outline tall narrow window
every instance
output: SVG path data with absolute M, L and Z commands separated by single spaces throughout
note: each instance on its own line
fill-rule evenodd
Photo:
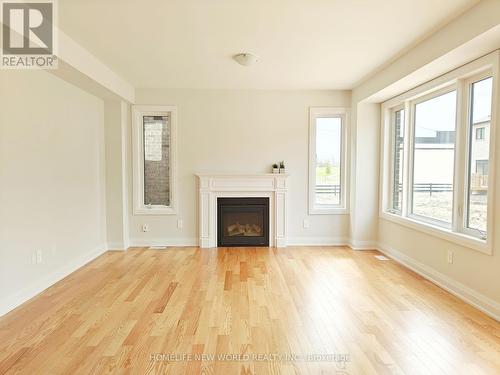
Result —
M 315 170 L 316 182 L 316 190 L 315 192 L 317 205 L 339 205 L 341 200 L 341 151 L 341 146 L 342 122 L 340 117 L 328 117 L 326 118 L 317 118 L 316 123 L 316 166 Z
M 414 131 L 413 180 L 412 213 L 446 225 L 451 226 L 453 214 L 453 193 L 455 146 L 456 112 L 456 101 L 457 95 L 456 91 L 452 91 L 420 102 L 415 105 Z
M 469 133 L 468 168 L 467 205 L 466 204 L 465 227 L 472 230 L 478 231 L 482 238 L 486 239 L 487 223 L 487 208 L 488 186 L 490 142 L 490 130 L 492 95 L 492 87 L 493 81 L 491 76 L 482 80 L 472 83 L 470 89 L 470 104 Z
M 147 205 L 152 205 L 169 206 L 170 198 L 169 164 L 170 160 L 170 127 L 169 116 L 143 116 L 143 139 L 144 161 L 144 203 Z
M 311 108 L 310 113 L 310 191 L 310 213 L 333 213 L 346 209 L 345 188 L 346 174 L 345 161 L 346 157 L 345 148 L 346 115 L 345 111 L 337 108 Z
M 401 109 L 394 112 L 393 139 L 393 166 L 392 164 L 393 171 L 392 178 L 393 176 L 392 187 L 392 208 L 396 213 L 400 213 L 402 209 L 403 172 L 404 160 L 404 141 L 405 131 L 404 127 L 405 119 L 405 109 Z
M 133 106 L 133 192 L 134 214 L 176 214 L 175 198 L 176 188 L 176 108 L 165 106 Z

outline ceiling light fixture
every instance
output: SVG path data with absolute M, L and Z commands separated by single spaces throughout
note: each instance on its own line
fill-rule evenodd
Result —
M 245 66 L 249 66 L 254 64 L 259 61 L 258 60 L 256 56 L 249 53 L 241 53 L 236 55 L 235 56 L 234 54 L 233 59 L 241 65 Z

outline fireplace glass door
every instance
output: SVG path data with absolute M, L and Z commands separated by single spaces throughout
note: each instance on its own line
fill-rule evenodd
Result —
M 217 202 L 218 208 L 217 232 L 218 236 L 218 246 L 269 246 L 269 198 L 218 198 Z

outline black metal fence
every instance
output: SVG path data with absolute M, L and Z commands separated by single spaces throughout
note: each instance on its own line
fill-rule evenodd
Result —
M 339 195 L 340 193 L 340 185 L 316 185 L 316 194 L 330 194 Z
M 446 192 L 452 192 L 453 190 L 453 186 L 452 184 L 430 183 L 417 183 L 413 185 L 413 191 L 416 192 L 421 192 L 428 193 L 431 197 L 433 193 Z M 400 183 L 399 187 L 398 192 L 402 194 L 402 186 Z
M 453 184 L 428 183 L 418 183 L 413 185 L 413 192 L 423 192 L 428 193 L 431 197 L 433 193 L 448 192 L 453 192 Z M 340 194 L 340 185 L 316 185 L 316 194 L 332 194 L 336 195 Z M 400 185 L 399 192 L 403 191 L 402 190 L 402 185 Z
M 416 192 L 428 192 L 431 197 L 433 193 L 446 192 L 452 192 L 453 190 L 453 185 L 451 184 L 428 183 L 418 183 L 413 185 L 413 191 Z

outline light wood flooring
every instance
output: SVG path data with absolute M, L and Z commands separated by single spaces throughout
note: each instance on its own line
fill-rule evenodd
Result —
M 0 319 L 0 374 L 108 374 L 331 374 L 335 375 L 396 374 L 449 375 L 500 374 L 500 324 L 436 286 L 394 262 L 377 260 L 375 251 L 358 252 L 339 247 L 292 247 L 284 249 L 256 248 L 223 248 L 217 249 L 177 248 L 162 250 L 131 249 L 127 252 L 108 252 Z

